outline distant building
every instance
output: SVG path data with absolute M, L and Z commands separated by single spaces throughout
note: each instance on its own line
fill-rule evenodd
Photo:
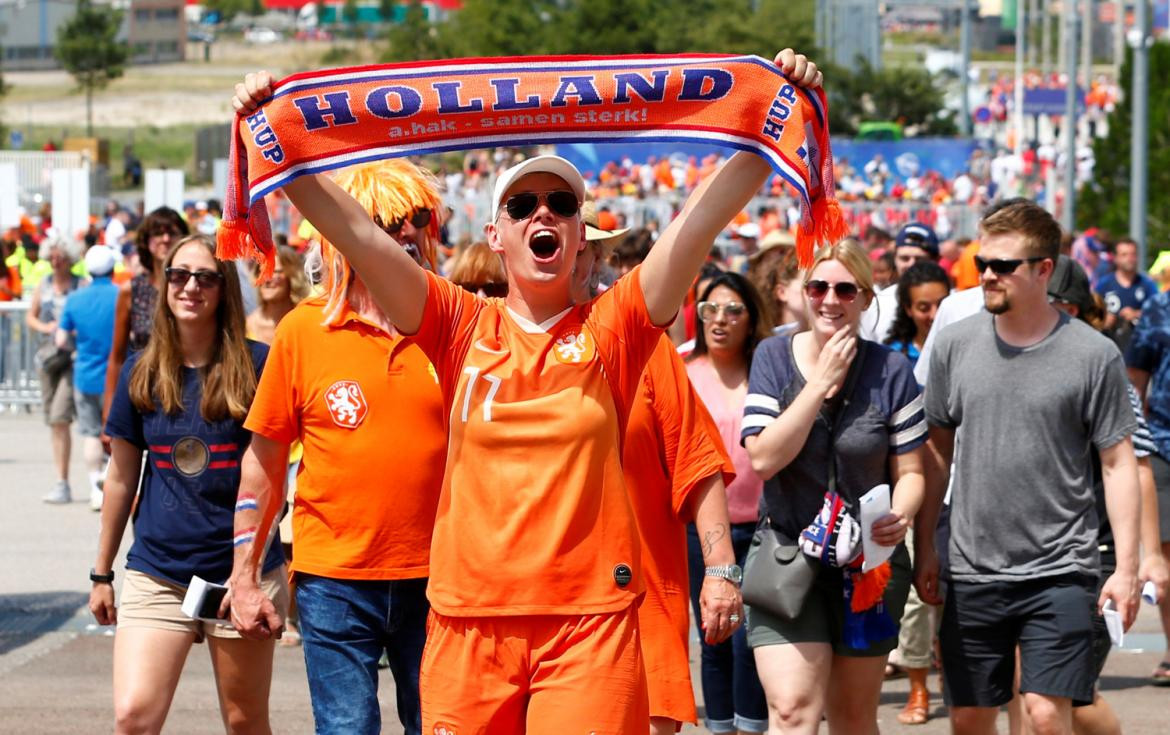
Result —
M 58 28 L 72 17 L 76 8 L 76 0 L 24 0 L 20 2 L 0 0 L 0 64 L 6 70 L 30 70 L 60 68 L 53 54 Z M 131 63 L 138 64 L 180 61 L 185 57 L 186 25 L 183 10 L 184 0 L 121 0 L 111 3 L 123 11 L 123 22 L 119 37 L 131 44 Z M 95 0 L 95 4 L 111 4 L 109 0 Z

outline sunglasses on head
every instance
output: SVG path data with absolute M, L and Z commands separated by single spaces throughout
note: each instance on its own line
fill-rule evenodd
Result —
M 1030 264 L 1040 262 L 1048 258 L 1041 256 L 1013 259 L 985 259 L 978 255 L 974 257 L 974 262 L 978 273 L 982 274 L 989 268 L 997 275 L 1009 275 L 1015 272 L 1022 264 L 1026 263 Z
M 707 301 L 703 301 L 696 305 L 697 314 L 701 320 L 708 321 L 717 317 L 720 312 L 726 317 L 728 321 L 735 321 L 741 317 L 747 312 L 747 308 L 745 304 L 738 302 L 733 302 L 719 303 Z
M 541 200 L 544 200 L 551 211 L 562 218 L 571 218 L 578 213 L 580 205 L 575 194 L 570 191 L 559 190 L 542 193 L 532 192 L 525 192 L 511 196 L 504 203 L 505 210 L 510 218 L 514 220 L 522 220 L 527 218 L 535 212 Z
M 170 285 L 181 288 L 186 286 L 193 276 L 199 289 L 208 289 L 219 285 L 223 279 L 222 274 L 217 271 L 207 270 L 192 271 L 182 267 L 166 267 L 165 272 L 166 280 Z
M 400 218 L 387 225 L 381 225 L 380 220 L 379 223 L 384 231 L 395 237 L 400 233 L 402 228 L 407 220 L 417 230 L 421 230 L 425 228 L 430 224 L 432 217 L 432 211 L 428 208 L 420 208 L 413 213 L 409 218 Z
M 508 292 L 508 284 L 505 282 L 486 282 L 481 284 L 467 283 L 459 283 L 462 288 L 470 293 L 475 294 L 481 291 L 487 297 L 505 297 Z
M 853 302 L 858 296 L 861 290 L 857 284 L 849 282 L 840 282 L 833 284 L 823 280 L 810 280 L 805 285 L 805 291 L 810 298 L 818 300 L 825 298 L 831 288 L 834 292 L 838 300 L 844 303 Z

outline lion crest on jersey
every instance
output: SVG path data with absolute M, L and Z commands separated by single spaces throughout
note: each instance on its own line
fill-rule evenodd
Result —
M 568 331 L 557 339 L 553 346 L 554 355 L 559 362 L 565 364 L 578 364 L 588 362 L 594 355 L 594 346 L 593 341 L 588 332 L 579 328 Z
M 343 428 L 355 429 L 360 425 L 368 413 L 368 405 L 359 384 L 355 381 L 349 380 L 342 380 L 334 383 L 325 393 L 325 398 L 329 412 L 335 424 Z

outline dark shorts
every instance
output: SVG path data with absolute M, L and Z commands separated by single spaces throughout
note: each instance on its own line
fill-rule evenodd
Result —
M 1161 541 L 1164 544 L 1170 543 L 1170 461 L 1156 453 L 1149 456 L 1157 491 L 1157 500 L 1159 508 L 1159 514 Z
M 976 707 L 998 707 L 1012 700 L 1016 646 L 1020 648 L 1021 668 L 1020 691 L 1072 699 L 1073 705 L 1091 704 L 1096 676 L 1094 653 L 1094 625 L 1097 579 L 1080 575 L 1068 575 L 1017 582 L 948 582 L 940 632 L 945 700 L 949 706 Z
M 846 657 L 863 657 L 886 656 L 898 646 L 898 630 L 892 636 L 874 642 L 866 649 L 849 648 L 844 639 L 845 607 L 842 571 L 824 566 L 820 571 L 800 614 L 795 620 L 783 620 L 759 608 L 747 607 L 747 643 L 752 648 L 775 645 L 815 642 L 829 643 L 835 655 Z M 910 557 L 904 545 L 899 545 L 891 559 L 891 578 L 882 597 L 886 612 L 896 626 L 901 619 L 912 581 Z

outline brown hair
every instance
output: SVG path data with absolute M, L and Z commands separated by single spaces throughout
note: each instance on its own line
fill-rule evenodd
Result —
M 481 286 L 488 283 L 507 283 L 507 278 L 503 262 L 497 253 L 493 252 L 485 242 L 480 241 L 473 244 L 463 251 L 450 274 L 449 280 L 456 284 Z
M 1023 238 L 1027 256 L 1049 258 L 1056 260 L 1060 253 L 1062 234 L 1060 226 L 1050 213 L 1034 202 L 1021 198 L 1012 198 L 994 207 L 986 213 L 980 223 L 980 230 L 984 236 L 995 235 L 1018 234 Z
M 154 235 L 170 231 L 181 237 L 185 237 L 190 233 L 187 223 L 177 211 L 164 206 L 152 211 L 145 217 L 135 232 L 136 248 L 141 266 L 148 273 L 152 272 L 154 267 L 153 256 L 150 251 L 149 242 Z
M 221 277 L 219 302 L 216 310 L 217 338 L 211 361 L 198 371 L 202 388 L 201 415 L 208 423 L 230 418 L 239 422 L 245 419 L 254 395 L 257 382 L 250 349 L 245 338 L 245 314 L 237 271 L 234 262 L 216 260 L 216 268 Z M 183 411 L 183 363 L 176 321 L 169 305 L 166 290 L 171 287 L 165 283 L 158 299 L 150 338 L 141 358 L 132 370 L 129 379 L 129 394 L 134 407 L 143 413 L 153 411 L 156 399 L 164 413 L 173 414 Z M 216 244 L 206 235 L 193 235 L 182 239 L 172 246 L 164 261 L 164 268 L 169 267 L 179 249 L 190 243 L 199 243 L 214 257 Z
M 308 296 L 311 289 L 305 269 L 304 259 L 297 251 L 286 245 L 279 245 L 277 249 L 277 258 L 281 265 L 283 273 L 289 284 L 289 294 L 292 304 L 295 305 Z M 255 277 L 259 272 L 259 264 L 252 270 Z M 256 298 L 260 299 L 259 291 Z
M 749 261 L 748 276 L 759 293 L 772 323 L 778 323 L 783 313 L 783 305 L 776 299 L 776 288 L 801 277 L 799 262 L 794 249 L 786 247 L 774 247 L 764 253 L 754 261 Z

